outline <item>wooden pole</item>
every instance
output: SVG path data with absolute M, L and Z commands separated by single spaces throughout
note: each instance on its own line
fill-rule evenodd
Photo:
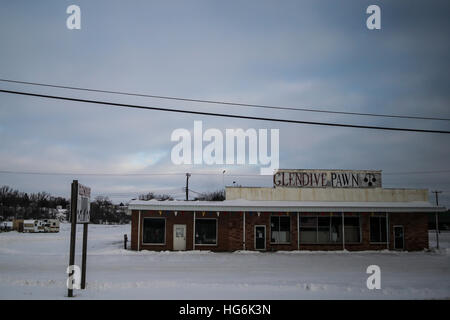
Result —
M 186 173 L 186 196 L 185 200 L 188 201 L 189 199 L 189 178 L 191 175 L 190 173 Z
M 71 188 L 71 228 L 70 247 L 70 251 L 69 266 L 73 266 L 75 263 L 75 253 L 76 231 L 77 213 L 78 181 L 74 179 Z M 68 288 L 68 297 L 73 297 L 73 289 Z M 73 274 L 69 274 L 69 279 L 70 277 Z
M 84 223 L 83 226 L 83 236 L 82 255 L 82 265 L 81 284 L 81 289 L 85 289 L 86 281 L 86 266 L 87 252 L 87 248 L 88 228 L 88 223 Z

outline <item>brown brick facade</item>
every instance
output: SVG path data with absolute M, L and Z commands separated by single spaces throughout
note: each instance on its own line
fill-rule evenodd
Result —
M 138 233 L 141 239 L 139 250 L 173 250 L 173 224 L 185 224 L 187 232 L 186 237 L 186 250 L 193 250 L 230 251 L 242 250 L 244 246 L 243 237 L 243 212 L 220 212 L 218 216 L 216 212 L 195 212 L 196 219 L 207 218 L 217 219 L 217 245 L 193 245 L 194 212 L 177 212 L 176 217 L 174 211 L 140 211 L 141 222 L 139 223 L 139 210 L 132 210 L 131 237 L 131 250 L 138 250 Z M 261 212 L 260 214 L 247 212 L 245 216 L 245 250 L 255 250 L 255 225 L 266 225 L 266 251 L 290 250 L 343 250 L 342 244 L 298 244 L 297 213 L 279 213 Z M 394 249 L 393 237 L 395 225 L 403 225 L 405 250 L 410 251 L 422 250 L 428 248 L 428 237 L 427 214 L 413 213 L 390 213 L 389 218 L 389 249 Z M 166 219 L 165 245 L 142 244 L 142 237 L 143 219 L 149 217 L 160 217 Z M 359 214 L 346 214 L 346 216 L 360 216 L 361 243 L 345 243 L 345 249 L 350 251 L 371 250 L 382 250 L 387 248 L 388 244 L 374 244 L 370 242 L 370 213 L 363 213 Z M 271 230 L 270 217 L 274 216 L 290 216 L 290 242 L 285 244 L 277 244 L 271 243 Z M 140 233 L 137 226 L 141 228 Z

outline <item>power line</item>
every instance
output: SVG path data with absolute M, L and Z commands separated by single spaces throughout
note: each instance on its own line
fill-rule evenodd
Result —
M 35 175 L 77 176 L 109 176 L 113 177 L 128 176 L 135 176 L 139 177 L 152 176 L 184 176 L 187 174 L 183 172 L 171 172 L 163 173 L 165 172 L 133 173 L 87 173 L 65 172 L 51 172 L 29 171 L 0 170 L 0 174 L 12 174 Z M 418 174 L 429 174 L 450 173 L 450 170 L 438 170 L 434 171 L 421 171 L 399 172 L 383 172 L 382 175 L 396 175 L 411 174 L 409 175 Z M 253 174 L 230 174 L 228 173 L 224 176 L 231 177 L 258 177 L 265 178 L 270 177 L 269 175 Z M 222 173 L 206 172 L 191 172 L 192 175 L 197 176 L 222 176 Z
M 413 174 L 431 174 L 446 173 L 450 173 L 450 170 L 438 170 L 434 171 L 425 171 L 407 172 L 392 172 L 382 173 L 385 175 L 396 175 Z
M 73 98 L 61 96 L 47 95 L 25 92 L 0 89 L 0 92 L 28 96 L 60 100 L 105 105 L 120 107 L 140 109 L 170 112 L 220 117 L 233 118 L 252 120 L 269 121 L 287 123 L 322 126 L 342 127 L 353 128 L 377 130 L 397 131 L 410 132 L 431 133 L 450 134 L 450 131 L 440 130 L 419 129 L 391 127 L 371 126 L 336 123 L 320 122 L 306 121 L 271 118 L 248 116 L 230 114 L 226 114 L 207 112 L 157 107 L 152 107 L 139 105 L 116 103 L 98 100 L 92 100 Z
M 180 175 L 184 175 L 184 173 L 86 173 L 64 172 L 49 172 L 27 171 L 20 171 L 4 170 L 0 170 L 0 173 L 7 174 L 13 174 L 36 175 L 51 175 L 74 176 L 161 176 Z
M 407 119 L 426 120 L 446 121 L 450 121 L 450 118 L 435 117 L 413 116 L 404 115 L 382 114 L 352 112 L 325 110 L 306 108 L 298 108 L 278 106 L 258 104 L 253 104 L 232 102 L 212 100 L 196 99 L 178 97 L 146 94 L 124 92 L 122 91 L 116 91 L 96 89 L 68 86 L 30 82 L 6 79 L 0 79 L 0 81 L 4 82 L 22 84 L 63 89 L 102 93 L 152 98 L 170 100 L 201 103 L 214 104 L 255 108 L 260 108 L 280 110 L 298 111 L 305 112 L 336 114 L 359 116 L 381 117 Z
M 185 176 L 185 173 L 179 172 L 172 172 L 164 173 L 160 172 L 144 173 L 87 173 L 65 172 L 51 172 L 29 171 L 0 170 L 0 174 L 12 174 L 35 175 L 44 175 L 67 176 L 109 176 L 113 177 L 128 176 L 135 176 L 139 177 L 152 176 Z M 233 177 L 267 177 L 262 175 L 256 174 L 226 174 L 226 176 Z M 192 175 L 206 176 L 217 175 L 222 175 L 222 173 L 210 173 L 202 172 L 196 173 L 192 173 Z

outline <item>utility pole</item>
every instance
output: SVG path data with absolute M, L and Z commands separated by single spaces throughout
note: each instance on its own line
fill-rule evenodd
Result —
M 189 192 L 188 194 L 189 190 L 188 188 L 189 184 L 189 178 L 191 175 L 190 173 L 186 173 L 186 199 L 184 200 L 188 201 L 189 199 Z
M 439 236 L 438 213 L 436 208 L 435 219 L 435 225 L 436 239 L 437 249 L 439 249 Z M 437 208 L 439 205 L 438 198 L 438 194 L 442 193 L 442 191 L 434 190 L 436 191 L 432 191 L 432 193 L 435 193 L 436 205 Z
M 223 189 L 225 190 L 224 175 L 226 171 L 227 170 L 223 170 L 222 175 Z

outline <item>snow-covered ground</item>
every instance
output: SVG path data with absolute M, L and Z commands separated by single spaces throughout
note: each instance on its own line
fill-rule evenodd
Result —
M 163 252 L 159 253 L 146 251 L 136 252 L 123 249 L 123 234 L 130 234 L 130 225 L 115 226 L 111 225 L 89 225 L 87 277 L 87 290 L 75 290 L 76 299 L 435 299 L 450 298 L 450 233 L 441 233 L 440 244 L 443 249 L 438 252 L 294 252 L 260 253 L 238 252 L 234 253 L 190 252 Z M 0 299 L 68 299 L 66 286 L 70 225 L 62 224 L 60 234 L 27 234 L 12 232 L 0 234 Z M 367 267 L 374 264 L 381 267 L 381 290 L 370 290 L 366 288 Z M 81 229 L 78 225 L 76 264 L 81 265 Z M 430 246 L 434 246 L 435 233 L 430 233 Z

